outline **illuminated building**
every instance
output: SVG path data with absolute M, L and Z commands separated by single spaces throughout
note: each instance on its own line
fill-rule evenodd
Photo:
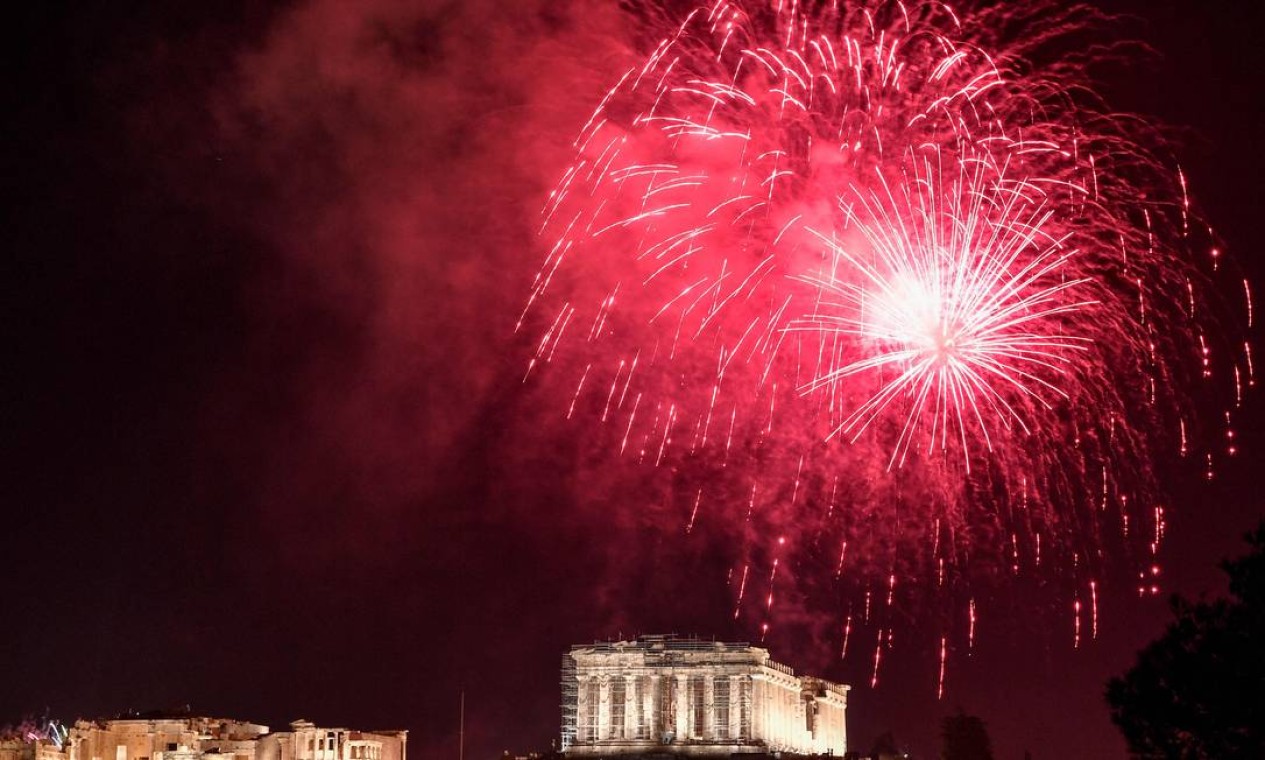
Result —
M 0 743 L 0 760 L 406 760 L 407 731 L 366 732 L 341 728 L 323 728 L 302 719 L 291 723 L 289 731 L 270 732 L 268 726 L 233 720 L 179 715 L 175 716 L 143 717 L 96 721 L 79 720 L 55 742 L 42 737 L 32 741 Z
M 100 721 L 77 720 L 62 745 L 66 760 L 254 760 L 255 747 L 259 738 L 268 732 L 268 726 L 239 721 L 206 717 L 181 716 L 128 718 Z
M 255 760 L 406 760 L 407 731 L 368 732 L 337 728 L 320 728 L 310 722 L 301 720 L 290 723 L 291 731 L 273 733 L 261 738 Z
M 848 687 L 810 676 L 797 676 L 792 669 L 771 660 L 768 650 L 743 643 L 724 643 L 664 636 L 646 636 L 633 640 L 573 646 L 563 658 L 562 679 L 563 709 L 561 747 L 567 755 L 602 755 L 674 752 L 683 754 L 786 753 L 842 756 L 846 751 L 846 708 Z

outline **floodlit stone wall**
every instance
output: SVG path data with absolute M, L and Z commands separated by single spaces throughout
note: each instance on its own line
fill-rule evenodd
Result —
M 848 687 L 817 678 L 797 676 L 790 668 L 772 661 L 767 650 L 742 643 L 711 642 L 653 635 L 635 640 L 574 646 L 564 662 L 562 750 L 573 755 L 661 752 L 667 750 L 690 754 L 729 754 L 739 752 L 781 752 L 843 755 L 846 751 L 846 708 Z
M 268 726 L 238 721 L 203 717 L 147 718 L 94 721 L 77 721 L 60 744 L 42 740 L 9 750 L 0 745 L 0 760 L 406 760 L 407 731 L 366 732 L 344 728 L 324 728 L 307 721 L 294 721 L 288 731 L 270 732 Z

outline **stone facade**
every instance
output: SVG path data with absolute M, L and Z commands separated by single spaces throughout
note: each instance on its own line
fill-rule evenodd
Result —
M 563 659 L 563 717 L 561 747 L 569 755 L 636 754 L 669 751 L 690 754 L 716 754 L 785 752 L 798 754 L 843 755 L 847 748 L 845 719 L 848 687 L 817 678 L 796 675 L 790 668 L 772 661 L 767 650 L 744 643 L 711 642 L 665 636 L 647 636 L 634 640 L 574 646 Z
M 34 749 L 32 744 L 21 739 L 14 738 L 10 739 L 0 739 L 0 760 L 33 760 L 34 753 Z
M 407 731 L 364 732 L 340 728 L 320 728 L 307 721 L 294 721 L 288 731 L 270 732 L 268 726 L 225 719 L 181 716 L 177 717 L 121 719 L 98 721 L 77 721 L 60 743 L 44 740 L 0 745 L 0 760 L 406 760 Z
M 239 721 L 201 717 L 172 717 L 168 718 L 135 718 L 100 721 L 77 720 L 63 744 L 64 760 L 254 760 L 255 746 L 259 738 L 268 732 L 267 726 Z
M 406 760 L 406 731 L 376 732 L 355 731 L 343 728 L 320 728 L 307 721 L 297 721 L 290 724 L 292 731 L 273 733 L 261 738 L 254 760 Z

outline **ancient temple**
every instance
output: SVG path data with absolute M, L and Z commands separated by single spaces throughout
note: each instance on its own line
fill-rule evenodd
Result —
M 771 660 L 768 650 L 743 643 L 728 643 L 670 636 L 644 636 L 635 640 L 576 645 L 562 658 L 562 750 L 569 755 L 597 756 L 670 752 L 679 754 L 788 753 L 807 755 L 842 755 L 847 751 L 845 714 L 849 687 L 813 677 L 796 675 L 792 669 Z

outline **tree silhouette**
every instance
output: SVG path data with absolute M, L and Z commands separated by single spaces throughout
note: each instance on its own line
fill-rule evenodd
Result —
M 1246 556 L 1221 563 L 1230 580 L 1231 599 L 1191 602 L 1175 595 L 1170 602 L 1175 618 L 1162 636 L 1139 652 L 1137 663 L 1126 673 L 1109 681 L 1106 694 L 1113 721 L 1120 728 L 1134 757 L 1147 759 L 1226 760 L 1265 758 L 1265 522 L 1245 537 L 1253 549 Z
M 958 714 L 944 718 L 942 722 L 942 760 L 993 760 L 991 742 L 984 723 L 979 717 L 964 714 L 959 708 Z
M 899 758 L 903 754 L 892 732 L 889 730 L 877 737 L 874 742 L 869 753 L 869 757 L 879 760 L 889 760 L 892 758 Z

